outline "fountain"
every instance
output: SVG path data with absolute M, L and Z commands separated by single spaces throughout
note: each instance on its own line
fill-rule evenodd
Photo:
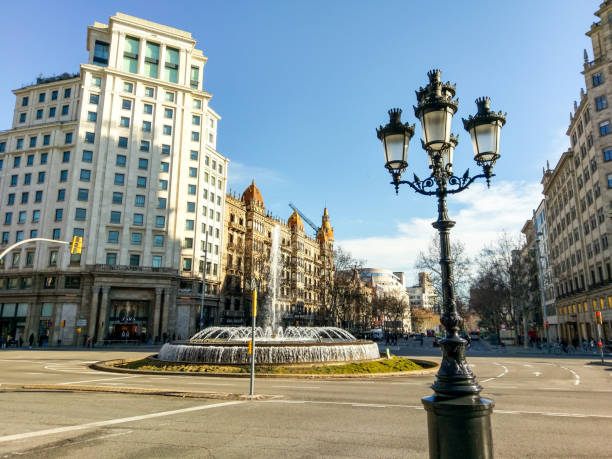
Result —
M 268 280 L 268 298 L 263 307 L 263 326 L 255 329 L 255 364 L 286 364 L 353 361 L 378 359 L 380 355 L 377 344 L 371 341 L 357 340 L 351 333 L 336 327 L 280 327 L 277 323 L 276 302 L 280 276 L 280 227 L 276 224 L 272 236 L 272 244 L 270 256 L 270 270 Z M 251 327 L 224 327 L 214 326 L 205 329 L 197 333 L 188 340 L 168 343 L 163 346 L 158 355 L 159 360 L 177 362 L 212 364 L 247 364 L 251 361 L 248 352 L 248 343 L 251 338 Z

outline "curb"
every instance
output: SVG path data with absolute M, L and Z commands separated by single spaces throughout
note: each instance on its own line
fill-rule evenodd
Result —
M 409 359 L 416 363 L 427 368 L 420 370 L 405 372 L 375 373 L 370 374 L 346 375 L 326 375 L 292 374 L 256 374 L 256 378 L 303 379 L 376 379 L 400 376 L 404 377 L 429 375 L 437 372 L 440 364 L 435 362 L 417 359 Z M 219 373 L 160 371 L 140 370 L 121 368 L 114 366 L 140 360 L 142 359 L 127 360 L 123 359 L 113 359 L 115 360 L 102 361 L 91 364 L 88 367 L 94 370 L 115 373 L 140 374 L 143 375 L 173 375 L 203 377 L 220 377 L 243 378 L 250 378 L 250 373 Z
M 277 395 L 271 395 L 259 394 L 252 396 L 245 394 L 226 393 L 204 392 L 196 392 L 165 390 L 161 390 L 142 388 L 128 388 L 97 386 L 67 385 L 34 385 L 3 385 L 0 392 L 17 391 L 43 391 L 66 392 L 96 392 L 141 395 L 147 395 L 164 396 L 182 398 L 196 398 L 226 400 L 255 400 L 253 401 L 267 400 L 281 398 Z

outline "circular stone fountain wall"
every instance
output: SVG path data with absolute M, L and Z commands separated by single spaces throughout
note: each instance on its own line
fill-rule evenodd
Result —
M 345 330 L 333 327 L 295 327 L 279 328 L 274 334 L 271 327 L 263 328 L 257 326 L 255 336 L 255 364 L 286 364 L 372 360 L 380 357 L 378 346 L 374 342 L 357 339 Z M 177 362 L 215 364 L 250 364 L 250 356 L 248 352 L 248 343 L 251 337 L 251 329 L 247 327 L 208 327 L 186 341 L 167 343 L 161 349 L 158 356 L 159 360 Z

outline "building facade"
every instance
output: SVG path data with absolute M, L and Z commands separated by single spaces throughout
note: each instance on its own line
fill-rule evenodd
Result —
M 374 296 L 380 298 L 388 297 L 394 299 L 397 306 L 401 308 L 401 315 L 396 311 L 382 312 L 381 316 L 376 318 L 378 325 L 385 328 L 400 329 L 406 332 L 410 332 L 412 328 L 410 308 L 410 299 L 403 282 L 404 276 L 398 276 L 397 273 L 385 269 L 373 268 L 359 268 L 359 276 L 362 282 L 368 287 L 372 288 L 374 292 Z
M 418 284 L 411 287 L 407 287 L 406 291 L 409 297 L 411 307 L 421 307 L 433 311 L 437 303 L 437 295 L 430 279 L 430 274 L 427 272 L 418 272 Z
M 198 48 L 190 33 L 118 13 L 107 24 L 95 23 L 87 29 L 86 47 L 90 56 L 77 73 L 38 79 L 35 84 L 15 90 L 16 101 L 12 129 L 0 132 L 0 210 L 2 231 L 0 250 L 30 237 L 69 242 L 74 235 L 83 237 L 82 254 L 70 255 L 67 245 L 45 241 L 24 244 L 9 252 L 0 271 L 1 334 L 71 345 L 89 341 L 100 343 L 112 341 L 156 341 L 173 335 L 186 337 L 192 324 L 199 319 L 202 270 L 206 270 L 206 290 L 212 295 L 203 312 L 205 320 L 215 321 L 220 284 L 227 160 L 216 151 L 218 115 L 209 105 L 211 95 L 204 90 L 202 76 L 207 59 Z M 202 261 L 206 252 L 207 266 Z
M 226 196 L 224 232 L 225 249 L 222 267 L 222 285 L 219 323 L 229 325 L 243 325 L 250 323 L 251 291 L 253 281 L 258 291 L 259 318 L 263 322 L 272 320 L 264 315 L 269 309 L 260 306 L 272 303 L 274 271 L 278 272 L 275 301 L 275 311 L 276 323 L 280 325 L 311 325 L 324 323 L 329 294 L 334 278 L 334 235 L 327 210 L 323 213 L 321 225 L 313 239 L 305 231 L 301 216 L 295 210 L 286 222 L 267 213 L 261 192 L 253 181 L 240 196 L 231 193 Z M 278 241 L 278 251 L 277 263 L 273 262 L 274 239 Z
M 589 60 L 588 54 L 585 49 L 583 74 L 586 82 L 586 91 L 581 90 L 579 102 L 575 102 L 567 133 L 571 140 L 571 148 L 563 154 L 553 169 L 546 168 L 542 180 L 546 202 L 547 240 L 560 338 L 575 344 L 585 339 L 596 338 L 595 313 L 601 312 L 603 319 L 603 331 L 605 339 L 612 339 L 612 285 L 611 250 L 609 240 L 612 229 L 612 221 L 608 216 L 612 203 L 612 111 L 608 104 L 608 97 L 612 97 L 612 43 L 612 0 L 602 2 L 596 14 L 600 20 L 592 25 L 587 34 L 591 39 L 593 59 Z

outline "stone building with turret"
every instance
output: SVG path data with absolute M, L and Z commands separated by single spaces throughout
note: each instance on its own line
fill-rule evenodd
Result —
M 295 210 L 286 222 L 267 212 L 261 192 L 253 181 L 240 196 L 230 192 L 226 197 L 224 235 L 225 247 L 221 270 L 221 281 L 219 323 L 229 325 L 247 324 L 250 320 L 251 290 L 253 282 L 258 291 L 259 305 L 270 302 L 273 295 L 271 283 L 273 240 L 278 237 L 279 256 L 276 267 L 279 280 L 276 293 L 276 318 L 279 325 L 309 325 L 325 323 L 326 296 L 333 279 L 333 252 L 334 234 L 325 208 L 321 225 L 314 239 L 305 232 L 302 218 Z

